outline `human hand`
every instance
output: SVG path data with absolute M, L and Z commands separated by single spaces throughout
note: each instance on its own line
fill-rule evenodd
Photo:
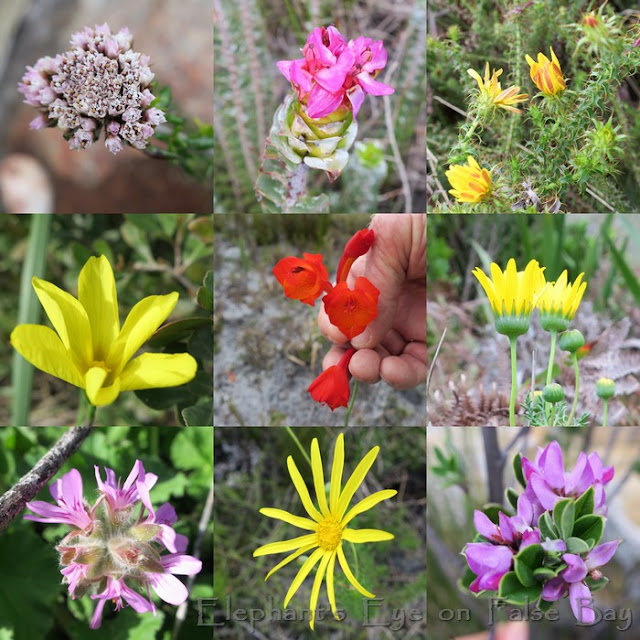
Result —
M 368 383 L 374 383 L 381 379 L 397 389 L 412 388 L 426 380 L 426 219 L 424 214 L 376 214 L 369 227 L 375 231 L 375 241 L 368 253 L 355 261 L 346 281 L 351 288 L 358 276 L 365 276 L 380 291 L 377 316 L 364 331 L 351 340 L 351 345 L 357 349 L 349 364 L 349 371 L 356 379 Z M 349 340 L 329 320 L 322 306 L 318 318 L 319 328 L 334 344 L 323 360 L 323 370 L 336 364 L 348 348 Z

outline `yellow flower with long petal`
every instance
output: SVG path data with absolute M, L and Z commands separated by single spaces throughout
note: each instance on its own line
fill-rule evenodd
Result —
M 535 61 L 528 55 L 525 56 L 526 60 L 530 67 L 530 75 L 532 80 L 540 91 L 548 96 L 555 96 L 566 88 L 566 83 L 558 60 L 554 52 L 552 47 L 550 47 L 551 61 L 541 52 L 538 53 L 537 61 Z
M 445 174 L 453 189 L 448 191 L 460 202 L 467 203 L 475 203 L 479 202 L 490 195 L 492 187 L 491 175 L 487 169 L 481 168 L 477 162 L 472 156 L 468 156 L 467 161 L 467 165 L 452 165 Z
M 480 90 L 479 101 L 489 106 L 497 107 L 517 113 L 522 113 L 522 110 L 512 106 L 525 101 L 529 94 L 519 94 L 520 87 L 516 86 L 512 86 L 507 89 L 503 90 L 501 84 L 498 80 L 499 76 L 503 73 L 503 69 L 493 70 L 490 76 L 490 65 L 487 61 L 483 80 L 478 72 L 473 69 L 468 69 L 467 73 L 476 80 Z
M 515 260 L 511 258 L 504 273 L 496 263 L 491 264 L 491 280 L 478 266 L 472 271 L 482 286 L 490 302 L 494 316 L 497 331 L 511 337 L 523 334 L 528 330 L 531 315 L 545 289 L 544 270 L 536 260 L 531 260 L 523 271 L 517 271 Z
M 340 433 L 335 444 L 328 500 L 322 462 L 317 439 L 313 439 L 311 447 L 311 462 L 314 488 L 317 499 L 317 508 L 312 499 L 293 458 L 289 455 L 287 462 L 289 473 L 308 517 L 301 517 L 279 509 L 271 508 L 260 508 L 260 514 L 280 520 L 311 533 L 290 540 L 263 545 L 254 551 L 253 557 L 294 551 L 267 573 L 265 580 L 278 570 L 303 554 L 311 553 L 305 561 L 291 584 L 284 601 L 285 608 L 314 567 L 319 564 L 312 587 L 310 602 L 310 628 L 314 630 L 316 609 L 322 582 L 326 575 L 327 594 L 332 613 L 339 620 L 336 608 L 334 585 L 334 567 L 337 559 L 348 580 L 360 594 L 368 598 L 376 597 L 361 585 L 351 571 L 342 547 L 343 541 L 354 543 L 378 542 L 394 539 L 393 534 L 378 529 L 352 529 L 347 526 L 356 516 L 370 509 L 380 502 L 396 495 L 396 490 L 384 490 L 373 493 L 348 509 L 350 501 L 377 457 L 380 448 L 376 446 L 365 455 L 342 488 L 342 480 L 344 461 L 344 436 Z
M 120 328 L 115 278 L 110 264 L 105 256 L 89 258 L 78 276 L 78 299 L 51 283 L 36 277 L 32 278 L 32 285 L 55 330 L 45 326 L 25 324 L 17 326 L 10 335 L 11 344 L 23 357 L 36 367 L 75 386 L 85 389 L 88 400 L 94 407 L 112 403 L 122 391 L 177 386 L 188 382 L 195 377 L 197 362 L 187 353 L 175 354 L 144 353 L 133 359 L 134 354 L 165 320 L 173 310 L 179 297 L 177 292 L 146 297 L 136 304 Z
M 541 326 L 547 331 L 565 331 L 575 316 L 587 285 L 587 283 L 581 281 L 585 273 L 581 273 L 572 284 L 568 284 L 568 277 L 567 270 L 564 270 L 557 281 L 549 283 L 540 297 L 537 305 L 540 312 Z

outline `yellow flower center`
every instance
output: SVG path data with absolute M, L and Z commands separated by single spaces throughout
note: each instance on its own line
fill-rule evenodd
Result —
M 323 520 L 318 524 L 317 537 L 319 547 L 327 551 L 334 551 L 339 545 L 341 540 L 343 527 L 340 524 L 335 518 L 330 517 Z

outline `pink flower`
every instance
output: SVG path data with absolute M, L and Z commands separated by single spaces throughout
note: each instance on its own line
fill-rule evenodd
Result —
M 334 26 L 316 28 L 310 34 L 302 51 L 304 58 L 289 61 L 285 60 L 277 63 L 279 69 L 296 90 L 300 102 L 306 104 L 309 117 L 316 119 L 327 116 L 341 107 L 350 108 L 355 118 L 364 100 L 364 93 L 375 95 L 390 95 L 395 90 L 391 87 L 373 79 L 386 64 L 387 55 L 382 42 L 362 37 L 347 42 Z
M 57 507 L 43 501 L 26 502 L 26 506 L 39 516 L 29 515 L 24 516 L 25 519 L 46 523 L 65 523 L 83 530 L 90 528 L 93 524 L 93 520 L 83 500 L 83 485 L 81 475 L 76 469 L 72 469 L 51 485 L 49 490 L 54 500 L 58 503 Z
M 146 490 L 146 494 L 148 497 L 148 491 L 157 483 L 157 476 L 151 473 L 147 474 L 141 461 L 137 459 L 129 475 L 121 488 L 121 479 L 116 480 L 115 472 L 111 469 L 105 467 L 106 479 L 103 483 L 98 466 L 94 466 L 96 480 L 99 490 L 105 497 L 110 506 L 114 510 L 121 509 L 140 501 L 140 496 L 138 490 L 139 485 L 143 485 Z
M 147 600 L 138 593 L 127 586 L 123 578 L 115 579 L 111 577 L 107 577 L 107 588 L 101 593 L 91 596 L 91 599 L 98 599 L 99 601 L 93 615 L 90 627 L 93 629 L 99 628 L 101 624 L 101 619 L 104 606 L 107 600 L 113 600 L 116 612 L 123 607 L 122 598 L 137 612 L 142 613 L 153 611 L 155 614 L 155 607 L 152 602 Z

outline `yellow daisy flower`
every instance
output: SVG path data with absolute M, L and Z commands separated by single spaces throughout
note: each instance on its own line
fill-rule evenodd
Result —
M 195 359 L 189 354 L 144 353 L 132 360 L 133 355 L 167 318 L 177 303 L 178 293 L 149 296 L 137 303 L 127 317 L 124 326 L 120 327 L 116 287 L 112 267 L 105 256 L 89 258 L 78 276 L 78 299 L 51 283 L 36 277 L 32 278 L 32 285 L 55 330 L 42 325 L 22 324 L 13 329 L 10 339 L 12 346 L 35 367 L 80 388 L 85 389 L 88 400 L 94 407 L 112 403 L 122 391 L 176 386 L 187 383 L 194 378 L 197 367 Z
M 460 202 L 467 203 L 475 203 L 479 202 L 491 194 L 492 184 L 491 176 L 488 170 L 479 166 L 477 162 L 472 156 L 468 156 L 467 161 L 467 165 L 452 165 L 445 174 L 453 189 L 448 191 Z
M 360 543 L 393 540 L 393 534 L 378 529 L 354 529 L 346 527 L 354 517 L 370 509 L 381 501 L 391 498 L 398 493 L 394 490 L 382 490 L 368 496 L 347 511 L 349 503 L 377 457 L 380 448 L 376 446 L 366 454 L 342 488 L 341 486 L 344 462 L 344 436 L 339 434 L 335 446 L 328 501 L 318 440 L 314 437 L 311 447 L 311 460 L 313 479 L 318 509 L 312 499 L 292 456 L 287 457 L 287 465 L 291 478 L 309 518 L 297 516 L 276 508 L 261 508 L 260 513 L 268 517 L 278 519 L 311 533 L 290 540 L 263 545 L 254 551 L 253 557 L 294 551 L 267 573 L 266 580 L 275 572 L 304 553 L 312 552 L 304 562 L 290 586 L 284 601 L 285 608 L 314 567 L 319 563 L 312 587 L 310 602 L 310 628 L 314 629 L 316 609 L 321 584 L 326 574 L 327 593 L 333 616 L 338 619 L 334 588 L 334 567 L 337 559 L 349 582 L 366 598 L 376 597 L 363 587 L 350 570 L 342 546 L 343 542 Z
M 473 69 L 468 69 L 467 73 L 476 80 L 480 90 L 479 100 L 486 104 L 497 107 L 517 113 L 522 113 L 522 110 L 512 106 L 525 101 L 529 94 L 519 94 L 520 87 L 516 86 L 512 86 L 507 89 L 502 90 L 498 77 L 503 73 L 503 69 L 494 70 L 490 76 L 490 66 L 487 61 L 485 69 L 484 79 Z
M 491 264 L 491 280 L 478 266 L 472 271 L 482 286 L 490 302 L 494 316 L 497 332 L 512 337 L 526 333 L 529 327 L 530 317 L 545 287 L 544 270 L 536 260 L 531 260 L 523 271 L 517 271 L 515 260 L 511 258 L 504 273 L 496 263 Z
M 535 61 L 528 55 L 525 56 L 526 60 L 530 67 L 530 75 L 532 80 L 540 91 L 548 96 L 555 96 L 566 88 L 566 85 L 559 62 L 554 52 L 552 47 L 550 47 L 551 59 L 550 61 L 543 53 L 539 52 L 537 61 Z
M 537 305 L 540 312 L 541 326 L 547 331 L 561 332 L 566 330 L 573 319 L 583 296 L 587 283 L 581 281 L 585 273 L 580 273 L 572 285 L 567 282 L 568 277 L 567 270 L 564 270 L 557 281 L 549 283 L 540 297 Z

